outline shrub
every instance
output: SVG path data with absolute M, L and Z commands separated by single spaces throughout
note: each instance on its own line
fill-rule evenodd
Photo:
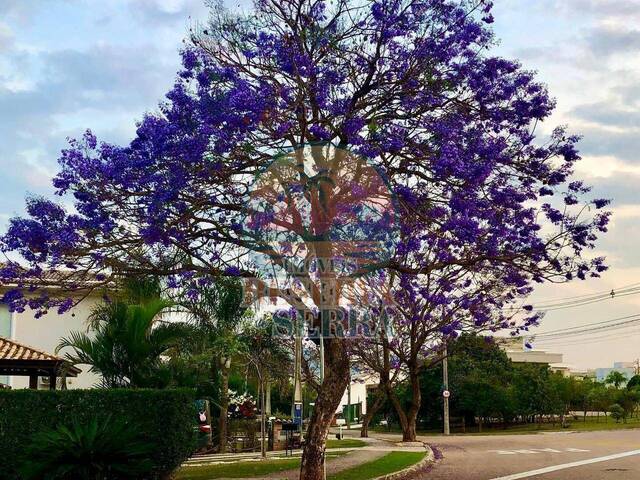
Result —
M 626 413 L 624 409 L 621 405 L 617 404 L 614 404 L 609 407 L 610 414 L 612 418 L 618 422 L 618 424 L 621 419 L 626 419 Z
M 74 419 L 70 426 L 60 425 L 54 429 L 46 430 L 36 434 L 27 452 L 25 461 L 19 471 L 26 480 L 74 480 L 78 479 L 95 480 L 113 480 L 136 479 L 149 473 L 154 466 L 149 457 L 154 449 L 152 444 L 142 441 L 141 436 L 135 426 L 121 419 L 114 419 L 111 415 L 102 420 L 94 418 L 83 424 Z
M 150 473 L 139 478 L 161 479 L 180 465 L 193 451 L 195 444 L 194 426 L 196 417 L 193 392 L 186 390 L 133 390 L 123 389 L 107 390 L 97 389 L 93 390 L 44 391 L 26 390 L 0 390 L 0 457 L 2 464 L 0 471 L 0 480 L 15 480 L 22 477 L 17 473 L 19 465 L 25 458 L 25 453 L 39 432 L 56 428 L 61 425 L 70 425 L 75 421 L 79 424 L 88 424 L 93 420 L 102 421 L 110 415 L 134 427 L 140 434 L 139 440 L 151 445 L 154 449 L 151 455 L 152 469 Z

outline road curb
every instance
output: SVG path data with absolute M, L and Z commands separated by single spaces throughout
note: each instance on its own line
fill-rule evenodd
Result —
M 426 454 L 424 458 L 418 462 L 404 469 L 385 475 L 377 477 L 371 480 L 401 480 L 408 476 L 413 474 L 426 468 L 435 462 L 436 458 L 435 454 L 431 446 L 425 443 L 424 445 L 426 452 Z

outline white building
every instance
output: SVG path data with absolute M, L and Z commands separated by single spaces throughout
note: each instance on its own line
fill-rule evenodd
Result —
M 605 381 L 608 375 L 612 372 L 616 371 L 621 373 L 625 376 L 627 381 L 631 379 L 637 372 L 638 363 L 633 362 L 614 362 L 613 368 L 596 368 L 595 373 L 597 380 L 601 382 Z
M 93 306 L 102 300 L 95 294 L 84 299 L 75 307 L 63 314 L 52 311 L 39 318 L 35 318 L 34 312 L 28 309 L 23 312 L 10 312 L 6 305 L 0 303 L 0 336 L 48 354 L 53 354 L 62 337 L 68 336 L 72 330 L 86 331 L 87 327 L 86 322 Z M 75 378 L 67 378 L 67 388 L 92 388 L 100 379 L 94 374 L 89 372 L 89 366 L 81 365 L 78 367 L 83 371 Z M 0 376 L 0 382 L 14 389 L 29 388 L 29 376 Z M 38 381 L 38 388 L 49 388 L 49 377 L 40 377 Z
M 501 347 L 505 352 L 510 360 L 515 363 L 530 363 L 542 365 L 549 365 L 550 371 L 557 372 L 562 372 L 564 376 L 569 376 L 570 369 L 568 365 L 563 364 L 563 354 L 559 353 L 554 353 L 527 347 L 525 341 L 522 337 L 517 337 L 510 339 L 506 339 L 501 342 Z
M 351 419 L 352 423 L 358 423 L 363 415 L 367 413 L 367 394 L 369 388 L 377 386 L 379 382 L 373 376 L 359 376 L 355 375 L 349 386 L 345 391 L 339 405 L 336 414 L 345 419 L 349 411 L 351 412 Z M 351 408 L 347 408 L 350 404 Z

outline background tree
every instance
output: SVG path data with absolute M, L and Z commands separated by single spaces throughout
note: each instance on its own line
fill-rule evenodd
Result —
M 59 291 L 76 294 L 109 281 L 114 270 L 129 275 L 151 273 L 166 276 L 178 283 L 199 276 L 255 274 L 251 254 L 265 255 L 274 268 L 286 270 L 286 256 L 254 231 L 274 222 L 273 210 L 254 209 L 250 201 L 254 175 L 265 170 L 282 151 L 294 151 L 289 157 L 300 178 L 298 189 L 286 189 L 278 207 L 285 214 L 292 198 L 312 204 L 311 217 L 322 222 L 330 202 L 346 200 L 349 213 L 375 213 L 381 210 L 357 209 L 361 189 L 351 188 L 351 196 L 335 196 L 325 178 L 337 177 L 334 167 L 304 170 L 294 157 L 303 152 L 312 157 L 333 142 L 338 153 L 350 150 L 387 178 L 385 183 L 397 199 L 395 220 L 400 236 L 389 256 L 366 266 L 367 273 L 397 272 L 400 286 L 414 284 L 403 303 L 408 305 L 413 295 L 427 307 L 425 314 L 404 319 L 417 324 L 435 317 L 447 319 L 440 333 L 453 337 L 465 322 L 511 328 L 500 308 L 530 292 L 532 283 L 584 278 L 604 270 L 603 259 L 582 257 L 606 228 L 608 214 L 585 209 L 580 200 L 589 188 L 570 178 L 578 157 L 575 137 L 557 128 L 547 141 L 535 141 L 535 126 L 549 116 L 554 108 L 545 88 L 517 62 L 491 56 L 490 2 L 390 0 L 363 3 L 339 0 L 330 4 L 314 0 L 257 1 L 253 11 L 238 16 L 216 6 L 206 30 L 193 33 L 193 44 L 183 51 L 183 68 L 159 112 L 144 116 L 133 140 L 127 147 L 98 143 L 90 131 L 61 154 L 61 172 L 53 179 L 57 194 L 73 197 L 74 212 L 46 199 L 28 199 L 26 218 L 12 219 L 2 249 L 22 256 L 25 265 L 10 262 L 0 270 L 0 278 L 19 285 L 3 296 L 13 309 L 35 308 L 68 310 L 74 303 L 72 295 L 55 298 L 31 290 L 51 285 L 53 270 Z M 326 433 L 350 375 L 347 342 L 338 338 L 324 338 L 326 372 L 311 419 L 300 472 L 305 480 L 321 479 Z M 375 237 L 389 216 L 359 226 L 365 240 Z M 313 241 L 336 240 L 330 236 L 352 233 L 338 222 Z M 481 284 L 502 286 L 496 301 L 488 290 L 477 296 L 468 296 Z M 285 289 L 274 288 L 267 296 L 278 296 L 302 307 Z M 524 309 L 520 321 L 525 326 L 538 320 Z M 606 206 L 607 200 L 588 201 L 595 210 Z M 314 290 L 306 296 L 319 300 L 321 292 Z M 347 178 L 350 187 L 359 185 L 353 175 Z M 270 232 L 287 231 L 282 224 Z
M 626 376 L 620 372 L 615 370 L 610 372 L 607 376 L 605 380 L 605 384 L 612 385 L 617 389 L 618 389 L 627 382 Z
M 262 457 L 266 459 L 266 400 L 267 394 L 266 390 L 271 380 L 278 378 L 287 380 L 291 378 L 290 371 L 286 366 L 292 365 L 291 348 L 280 339 L 274 335 L 275 329 L 272 320 L 263 318 L 259 324 L 248 326 L 242 331 L 243 343 L 246 347 L 242 353 L 257 380 L 260 403 L 261 427 L 261 449 Z
M 640 375 L 635 375 L 627 382 L 626 387 L 629 389 L 635 389 L 640 387 Z
M 90 315 L 89 322 L 90 333 L 74 331 L 67 337 L 61 339 L 56 351 L 67 349 L 64 356 L 70 365 L 86 364 L 90 365 L 90 370 L 102 376 L 101 385 L 105 387 L 159 387 L 168 386 L 171 380 L 169 371 L 160 357 L 179 344 L 184 336 L 189 334 L 189 327 L 182 323 L 161 321 L 161 315 L 173 304 L 159 296 L 159 285 L 156 278 L 140 278 L 126 280 L 120 293 L 113 299 L 96 306 Z
M 226 452 L 229 399 L 229 379 L 233 358 L 241 354 L 246 349 L 241 334 L 248 311 L 243 302 L 243 289 L 239 279 L 231 277 L 219 277 L 213 279 L 203 278 L 187 283 L 180 292 L 178 302 L 182 308 L 186 310 L 189 321 L 196 326 L 196 330 L 191 352 L 210 357 L 211 382 L 216 383 L 220 375 L 218 402 L 219 412 L 218 422 L 219 448 L 220 452 Z

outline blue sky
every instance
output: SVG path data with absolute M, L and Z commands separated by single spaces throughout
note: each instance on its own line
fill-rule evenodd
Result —
M 68 136 L 78 136 L 88 126 L 103 140 L 122 143 L 129 140 L 142 113 L 155 109 L 158 101 L 170 87 L 179 62 L 177 53 L 190 25 L 207 19 L 207 9 L 202 0 L 61 0 L 45 2 L 37 0 L 0 0 L 0 192 L 0 229 L 10 216 L 21 213 L 25 194 L 50 194 L 49 181 L 56 168 L 56 159 Z M 615 215 L 610 234 L 600 243 L 598 254 L 606 254 L 612 269 L 600 280 L 539 288 L 533 301 L 604 291 L 640 281 L 640 256 L 637 245 L 640 234 L 640 60 L 640 0 L 496 0 L 494 31 L 502 41 L 496 50 L 501 55 L 519 58 L 527 68 L 538 70 L 540 79 L 547 83 L 559 106 L 552 119 L 540 128 L 540 134 L 548 133 L 556 124 L 569 124 L 573 132 L 585 135 L 580 147 L 584 157 L 577 173 L 595 187 L 596 196 L 613 198 Z M 565 361 L 579 367 L 606 366 L 616 360 L 633 360 L 640 354 L 637 347 L 640 336 L 629 330 L 626 335 L 591 343 L 555 344 L 552 348 L 565 354 Z M 594 322 L 640 312 L 640 295 L 583 307 L 549 312 L 540 331 Z

